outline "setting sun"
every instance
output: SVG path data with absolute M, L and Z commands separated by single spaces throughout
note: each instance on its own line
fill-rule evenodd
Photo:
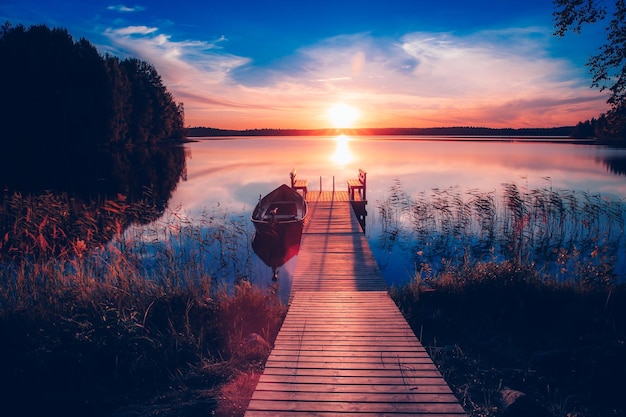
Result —
M 350 105 L 342 103 L 338 103 L 330 107 L 327 114 L 329 120 L 335 128 L 348 128 L 353 126 L 353 125 L 358 119 L 360 115 L 360 111 L 356 108 Z

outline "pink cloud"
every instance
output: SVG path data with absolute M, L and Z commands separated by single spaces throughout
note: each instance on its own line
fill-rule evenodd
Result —
M 412 33 L 398 39 L 378 39 L 369 34 L 355 34 L 327 39 L 314 45 L 304 46 L 269 69 L 254 72 L 254 62 L 249 58 L 228 54 L 226 38 L 209 41 L 177 41 L 153 28 L 135 26 L 110 30 L 105 33 L 118 50 L 150 62 L 157 68 L 169 90 L 185 105 L 187 125 L 226 128 L 328 128 L 325 113 L 334 102 L 345 102 L 358 107 L 362 114 L 360 127 L 394 127 L 467 125 L 497 127 L 547 127 L 573 124 L 598 115 L 606 109 L 606 96 L 588 87 L 589 81 L 568 60 L 551 58 L 546 51 L 551 38 L 547 30 L 526 28 L 476 33 L 464 36 L 447 33 Z M 237 71 L 245 67 L 258 76 L 254 83 L 238 80 Z

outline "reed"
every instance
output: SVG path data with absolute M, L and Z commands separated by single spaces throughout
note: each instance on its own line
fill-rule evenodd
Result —
M 382 232 L 377 244 L 385 251 L 390 251 L 396 246 L 405 251 L 410 262 L 415 265 L 413 275 L 426 271 L 429 278 L 472 268 L 484 262 L 512 262 L 516 265 L 532 266 L 541 279 L 578 282 L 584 285 L 609 286 L 626 275 L 624 224 L 626 220 L 626 205 L 623 200 L 590 193 L 554 189 L 550 186 L 532 190 L 514 183 L 504 183 L 501 190 L 484 192 L 476 190 L 462 190 L 458 187 L 437 188 L 411 196 L 404 192 L 400 183 L 396 182 L 385 199 L 378 203 Z
M 606 416 L 620 415 L 626 412 L 626 403 L 621 395 L 626 371 L 625 353 L 623 341 L 626 337 L 626 287 L 622 284 L 608 287 L 584 286 L 572 281 L 558 282 L 539 279 L 533 266 L 521 267 L 509 261 L 498 263 L 486 262 L 470 270 L 459 271 L 459 276 L 444 275 L 424 285 L 417 282 L 392 288 L 391 294 L 416 334 L 471 416 L 502 416 L 502 398 L 504 386 L 522 392 L 543 410 L 539 413 L 526 409 L 520 415 L 560 416 L 565 415 Z
M 109 244 L 89 245 L 79 238 L 63 251 L 49 251 L 57 245 L 54 238 L 32 239 L 32 233 L 23 235 L 29 252 L 2 262 L 0 268 L 0 365 L 3 370 L 2 385 L 9 388 L 0 392 L 0 400 L 9 415 L 105 415 L 123 406 L 150 407 L 151 400 L 166 393 L 172 403 L 162 407 L 199 407 L 209 415 L 216 409 L 219 385 L 259 367 L 264 361 L 286 311 L 273 288 L 264 289 L 249 284 L 255 280 L 249 257 L 253 256 L 249 246 L 251 231 L 244 213 L 232 216 L 225 209 L 204 212 L 196 219 L 177 210 L 169 211 L 158 221 L 142 227 L 114 227 Z M 24 210 L 25 218 L 15 219 L 18 224 L 28 222 L 29 231 L 38 222 L 47 228 L 52 219 L 32 219 L 34 211 Z M 262 341 L 260 347 L 249 342 L 250 334 L 260 335 L 253 340 Z M 208 400 L 207 389 L 216 390 Z M 180 409 L 179 416 L 190 411 Z
M 550 416 L 573 415 L 605 416 L 620 415 L 626 411 L 626 405 L 620 393 L 624 385 L 624 339 L 626 335 L 625 239 L 624 228 L 626 209 L 623 201 L 598 195 L 546 188 L 534 190 L 512 183 L 503 184 L 503 189 L 485 192 L 457 188 L 436 189 L 409 197 L 396 182 L 387 198 L 380 203 L 379 213 L 382 218 L 383 238 L 377 243 L 390 250 L 400 246 L 415 266 L 406 285 L 391 288 L 391 294 L 470 416 L 503 416 L 504 400 L 508 388 L 524 393 L 531 401 L 519 415 Z

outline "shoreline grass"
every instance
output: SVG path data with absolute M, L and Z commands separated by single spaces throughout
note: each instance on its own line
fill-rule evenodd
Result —
M 554 189 L 550 186 L 534 190 L 514 183 L 504 183 L 501 190 L 483 192 L 452 187 L 445 189 L 436 188 L 411 196 L 404 191 L 400 182 L 396 181 L 387 197 L 377 204 L 382 228 L 377 244 L 385 253 L 399 246 L 411 264 L 415 265 L 413 273 L 431 276 L 470 265 L 488 262 L 499 263 L 509 261 L 521 266 L 531 266 L 545 280 L 564 282 L 575 280 L 584 281 L 589 285 L 609 285 L 626 279 L 626 201 L 597 194 Z
M 129 416 L 168 415 L 175 416 L 236 415 L 247 407 L 247 399 L 232 392 L 225 396 L 222 391 L 231 389 L 234 383 L 239 391 L 245 383 L 254 387 L 254 379 L 260 372 L 286 312 L 275 287 L 260 288 L 251 284 L 250 259 L 239 259 L 239 251 L 249 245 L 249 235 L 242 218 L 227 218 L 225 210 L 204 214 L 196 220 L 175 211 L 161 222 L 144 229 L 118 229 L 111 243 L 91 250 L 79 240 L 61 256 L 36 256 L 55 244 L 46 238 L 46 248 L 4 261 L 0 270 L 0 364 L 2 371 L 1 414 L 39 416 Z
M 166 291 L 151 289 L 132 292 L 91 283 L 88 294 L 83 287 L 66 288 L 54 296 L 55 301 L 39 300 L 36 307 L 4 311 L 0 316 L 0 363 L 4 388 L 0 396 L 3 411 L 8 415 L 53 416 L 89 415 L 94 416 L 119 415 L 153 415 L 146 412 L 153 406 L 165 409 L 174 407 L 173 415 L 207 415 L 219 410 L 219 387 L 242 375 L 261 370 L 287 309 L 270 290 L 262 290 L 242 281 L 231 294 L 221 291 L 208 298 L 193 288 Z M 182 397 L 192 401 L 185 406 L 185 401 L 180 404 Z
M 547 282 L 539 278 L 533 269 L 516 267 L 512 262 L 482 264 L 441 278 L 415 282 L 392 290 L 392 296 L 470 416 L 532 415 L 536 417 L 544 416 L 597 417 L 624 415 L 626 408 L 623 391 L 626 386 L 626 286 L 591 287 L 572 282 L 564 283 Z M 505 395 L 512 390 L 523 394 L 528 401 L 525 409 L 507 412 Z
M 533 416 L 604 417 L 626 414 L 626 403 L 622 393 L 626 386 L 626 237 L 624 230 L 626 207 L 623 201 L 598 195 L 546 188 L 531 190 L 513 183 L 504 184 L 501 192 L 461 191 L 457 186 L 408 196 L 397 181 L 386 199 L 379 204 L 383 232 L 378 244 L 388 251 L 399 245 L 415 267 L 410 282 L 390 290 L 392 296 L 470 416 Z M 507 401 L 513 397 L 525 399 L 514 405 Z

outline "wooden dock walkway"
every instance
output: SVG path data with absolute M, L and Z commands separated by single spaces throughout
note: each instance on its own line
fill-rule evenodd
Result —
M 347 192 L 319 193 L 308 191 L 309 220 L 304 229 L 292 285 L 289 310 L 248 407 L 245 417 L 270 416 L 332 416 L 348 414 L 352 416 L 423 416 L 437 417 L 465 415 L 464 411 L 387 292 L 387 288 L 348 199 Z

